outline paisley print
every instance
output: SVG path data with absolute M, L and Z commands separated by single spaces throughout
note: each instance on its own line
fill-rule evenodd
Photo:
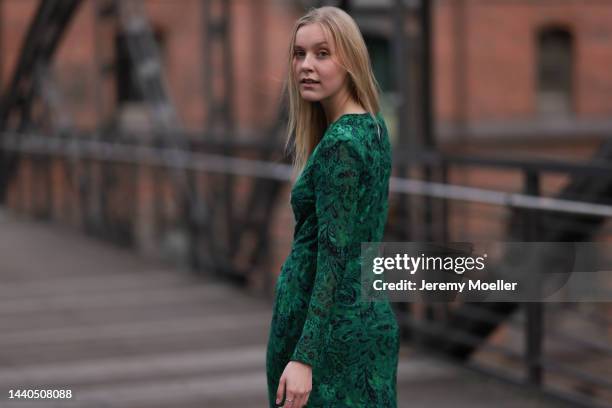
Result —
M 361 242 L 382 241 L 388 210 L 388 189 L 391 170 L 391 148 L 385 123 L 380 114 L 374 118 L 368 114 L 346 114 L 330 125 L 312 153 L 291 191 L 290 201 L 296 222 L 291 251 L 283 265 L 276 283 L 272 317 L 266 356 L 267 379 L 270 407 L 276 407 L 275 398 L 281 374 L 289 361 L 300 361 L 313 367 L 312 389 L 307 408 L 332 408 L 350 407 L 385 408 L 396 407 L 396 382 L 399 346 L 399 328 L 389 301 L 366 302 L 361 300 L 361 269 L 360 258 Z

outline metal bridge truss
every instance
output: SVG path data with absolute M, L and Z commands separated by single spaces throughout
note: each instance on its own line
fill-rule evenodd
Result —
M 14 176 L 20 154 L 64 155 L 112 162 L 145 163 L 170 168 L 178 192 L 177 197 L 184 209 L 184 226 L 190 233 L 192 266 L 212 268 L 245 283 L 251 266 L 237 266 L 235 259 L 248 259 L 247 265 L 257 265 L 264 261 L 275 202 L 285 181 L 288 168 L 268 162 L 274 149 L 259 148 L 259 162 L 238 158 L 238 144 L 232 140 L 231 57 L 228 51 L 230 11 L 226 1 L 203 0 L 207 14 L 205 59 L 221 58 L 223 72 L 214 72 L 213 64 L 207 65 L 206 76 L 209 84 L 219 78 L 224 84 L 221 95 L 208 89 L 208 119 L 215 133 L 224 134 L 224 140 L 199 141 L 184 136 L 165 86 L 158 54 L 148 23 L 137 1 L 109 1 L 109 18 L 117 18 L 126 36 L 137 82 L 159 133 L 147 145 L 110 141 L 63 139 L 59 142 L 26 139 L 23 135 L 39 125 L 31 113 L 36 97 L 50 104 L 58 103 L 52 86 L 43 85 L 50 77 L 47 69 L 63 33 L 81 1 L 75 0 L 43 0 L 31 25 L 11 84 L 3 98 L 0 113 L 1 149 L 0 154 L 0 200 L 5 201 L 7 186 Z M 524 197 L 540 197 L 540 174 L 547 172 L 564 172 L 573 178 L 556 199 L 608 204 L 612 196 L 612 180 L 609 175 L 609 163 L 612 159 L 612 142 L 603 143 L 594 159 L 601 168 L 529 162 L 522 160 L 500 160 L 444 155 L 435 151 L 432 110 L 431 1 L 407 2 L 395 0 L 392 7 L 359 8 L 348 1 L 330 2 L 349 9 L 356 16 L 374 13 L 393 18 L 397 85 L 402 96 L 397 107 L 401 140 L 394 162 L 401 170 L 391 191 L 411 199 L 421 195 L 425 201 L 427 227 L 432 227 L 434 219 L 443 220 L 425 234 L 427 239 L 447 240 L 448 200 L 458 199 L 457 190 L 445 184 L 450 166 L 504 167 L 524 172 Z M 425 321 L 416 321 L 409 310 L 400 310 L 400 320 L 408 336 L 425 339 L 424 344 L 458 360 L 467 361 L 476 351 L 487 347 L 488 337 L 501 325 L 506 324 L 524 307 L 526 319 L 524 329 L 526 346 L 525 365 L 528 383 L 541 385 L 543 369 L 555 369 L 555 363 L 542 358 L 544 305 L 535 303 L 523 305 L 515 303 L 466 303 L 452 309 L 438 306 L 427 305 Z M 543 208 L 526 204 L 508 203 L 512 213 L 507 230 L 509 237 L 535 241 L 588 241 L 600 231 L 608 217 L 602 213 Z M 406 75 L 414 44 L 406 38 L 405 21 L 410 17 L 420 24 L 421 98 L 424 103 L 420 110 L 411 105 Z M 399 208 L 391 209 L 397 230 L 389 229 L 387 239 L 415 240 L 408 221 L 412 212 L 409 200 L 399 200 Z M 253 175 L 243 212 L 234 207 L 234 177 L 240 174 Z M 193 175 L 196 170 L 214 173 L 217 181 L 205 197 Z M 273 146 L 280 141 L 284 112 L 279 112 L 279 119 L 261 145 Z M 420 183 L 401 177 L 415 166 L 422 171 L 424 181 Z M 419 122 L 421 141 L 417 143 L 415 131 L 407 126 L 410 121 Z M 444 198 L 444 206 L 432 206 L 434 198 Z M 587 407 L 586 398 L 567 397 Z M 611 388 L 607 381 L 595 381 L 600 388 Z M 52 123 L 68 123 L 52 113 Z M 207 146 L 222 155 L 202 152 Z M 571 373 L 578 378 L 594 380 L 583 374 Z M 220 43 L 222 55 L 213 54 Z M 584 346 L 585 340 L 569 339 Z M 421 147 L 419 154 L 403 154 L 418 151 L 413 147 Z M 418 7 L 408 7 L 407 3 L 420 3 Z M 473 197 L 463 197 L 469 201 L 480 201 Z
M 156 42 L 140 0 L 96 0 L 99 22 L 110 21 L 123 34 L 132 66 L 133 80 L 143 97 L 144 104 L 148 107 L 154 130 L 148 140 L 139 142 L 166 149 L 175 158 L 174 163 L 168 163 L 176 199 L 183 213 L 183 228 L 188 234 L 190 264 L 196 269 L 212 271 L 244 283 L 250 275 L 250 270 L 260 265 L 265 259 L 274 204 L 280 194 L 283 183 L 277 180 L 255 178 L 249 187 L 243 211 L 233 207 L 235 183 L 230 173 L 209 173 L 206 189 L 196 181 L 195 173 L 182 169 L 177 163 L 183 151 L 221 150 L 227 156 L 246 149 L 259 155 L 261 159 L 269 160 L 275 153 L 271 145 L 279 143 L 285 111 L 279 112 L 279 119 L 269 130 L 259 145 L 241 146 L 232 141 L 233 123 L 231 95 L 231 82 L 232 62 L 229 56 L 230 11 L 226 1 L 204 0 L 206 31 L 205 40 L 206 76 L 208 85 L 218 78 L 225 83 L 222 94 L 214 93 L 211 86 L 207 91 L 208 121 L 213 135 L 223 134 L 222 140 L 201 140 L 183 131 L 167 90 Z M 48 74 L 48 69 L 60 39 L 81 1 L 46 0 L 41 2 L 23 47 L 20 60 L 2 104 L 0 115 L 0 129 L 13 135 L 42 128 L 41 118 L 31 117 L 33 103 L 42 103 L 53 114 L 52 133 L 57 134 L 59 125 L 65 136 L 74 135 L 75 129 L 70 129 L 70 119 L 58 107 L 62 106 L 57 90 Z M 3 149 L 0 167 L 0 195 L 4 202 L 9 182 L 15 175 L 20 154 L 15 150 Z M 108 166 L 103 166 L 102 188 L 114 179 Z M 216 73 L 210 60 L 221 57 L 222 62 L 220 71 Z M 102 132 L 102 137 L 110 141 L 118 139 L 116 132 Z M 47 158 L 36 159 L 37 166 L 48 166 Z M 111 219 L 104 219 L 99 224 L 112 224 Z M 243 259 L 238 265 L 234 260 L 238 258 Z M 3 144 L 15 142 L 4 139 Z M 83 187 L 83 181 L 76 184 Z

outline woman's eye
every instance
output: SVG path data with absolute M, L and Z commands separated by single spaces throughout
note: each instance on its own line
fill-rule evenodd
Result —
M 325 58 L 329 56 L 329 52 L 325 50 L 320 50 L 322 51 L 318 51 L 316 55 L 317 55 L 318 58 Z M 294 57 L 299 58 L 305 58 L 306 52 L 302 50 L 299 50 L 294 52 Z

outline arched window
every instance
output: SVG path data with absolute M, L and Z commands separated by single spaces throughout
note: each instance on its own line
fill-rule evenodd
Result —
M 537 41 L 537 71 L 538 79 L 537 98 L 538 112 L 543 115 L 566 115 L 572 112 L 573 43 L 573 36 L 567 29 L 560 27 L 548 27 L 539 31 Z

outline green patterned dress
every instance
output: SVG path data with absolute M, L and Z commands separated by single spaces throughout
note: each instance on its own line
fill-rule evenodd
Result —
M 360 260 L 361 242 L 382 241 L 388 208 L 388 188 L 391 169 L 391 149 L 385 124 L 380 114 L 376 116 L 378 123 L 368 114 L 346 114 L 330 125 L 308 159 L 304 169 L 293 186 L 290 200 L 296 223 L 291 251 L 284 263 L 276 284 L 273 311 L 266 356 L 267 378 L 270 407 L 276 407 L 275 398 L 281 374 L 289 361 L 299 361 L 312 366 L 312 390 L 307 404 L 308 408 L 332 408 L 350 407 L 379 408 L 396 407 L 396 381 L 399 346 L 399 328 L 389 301 L 366 302 L 361 300 L 361 269 Z

